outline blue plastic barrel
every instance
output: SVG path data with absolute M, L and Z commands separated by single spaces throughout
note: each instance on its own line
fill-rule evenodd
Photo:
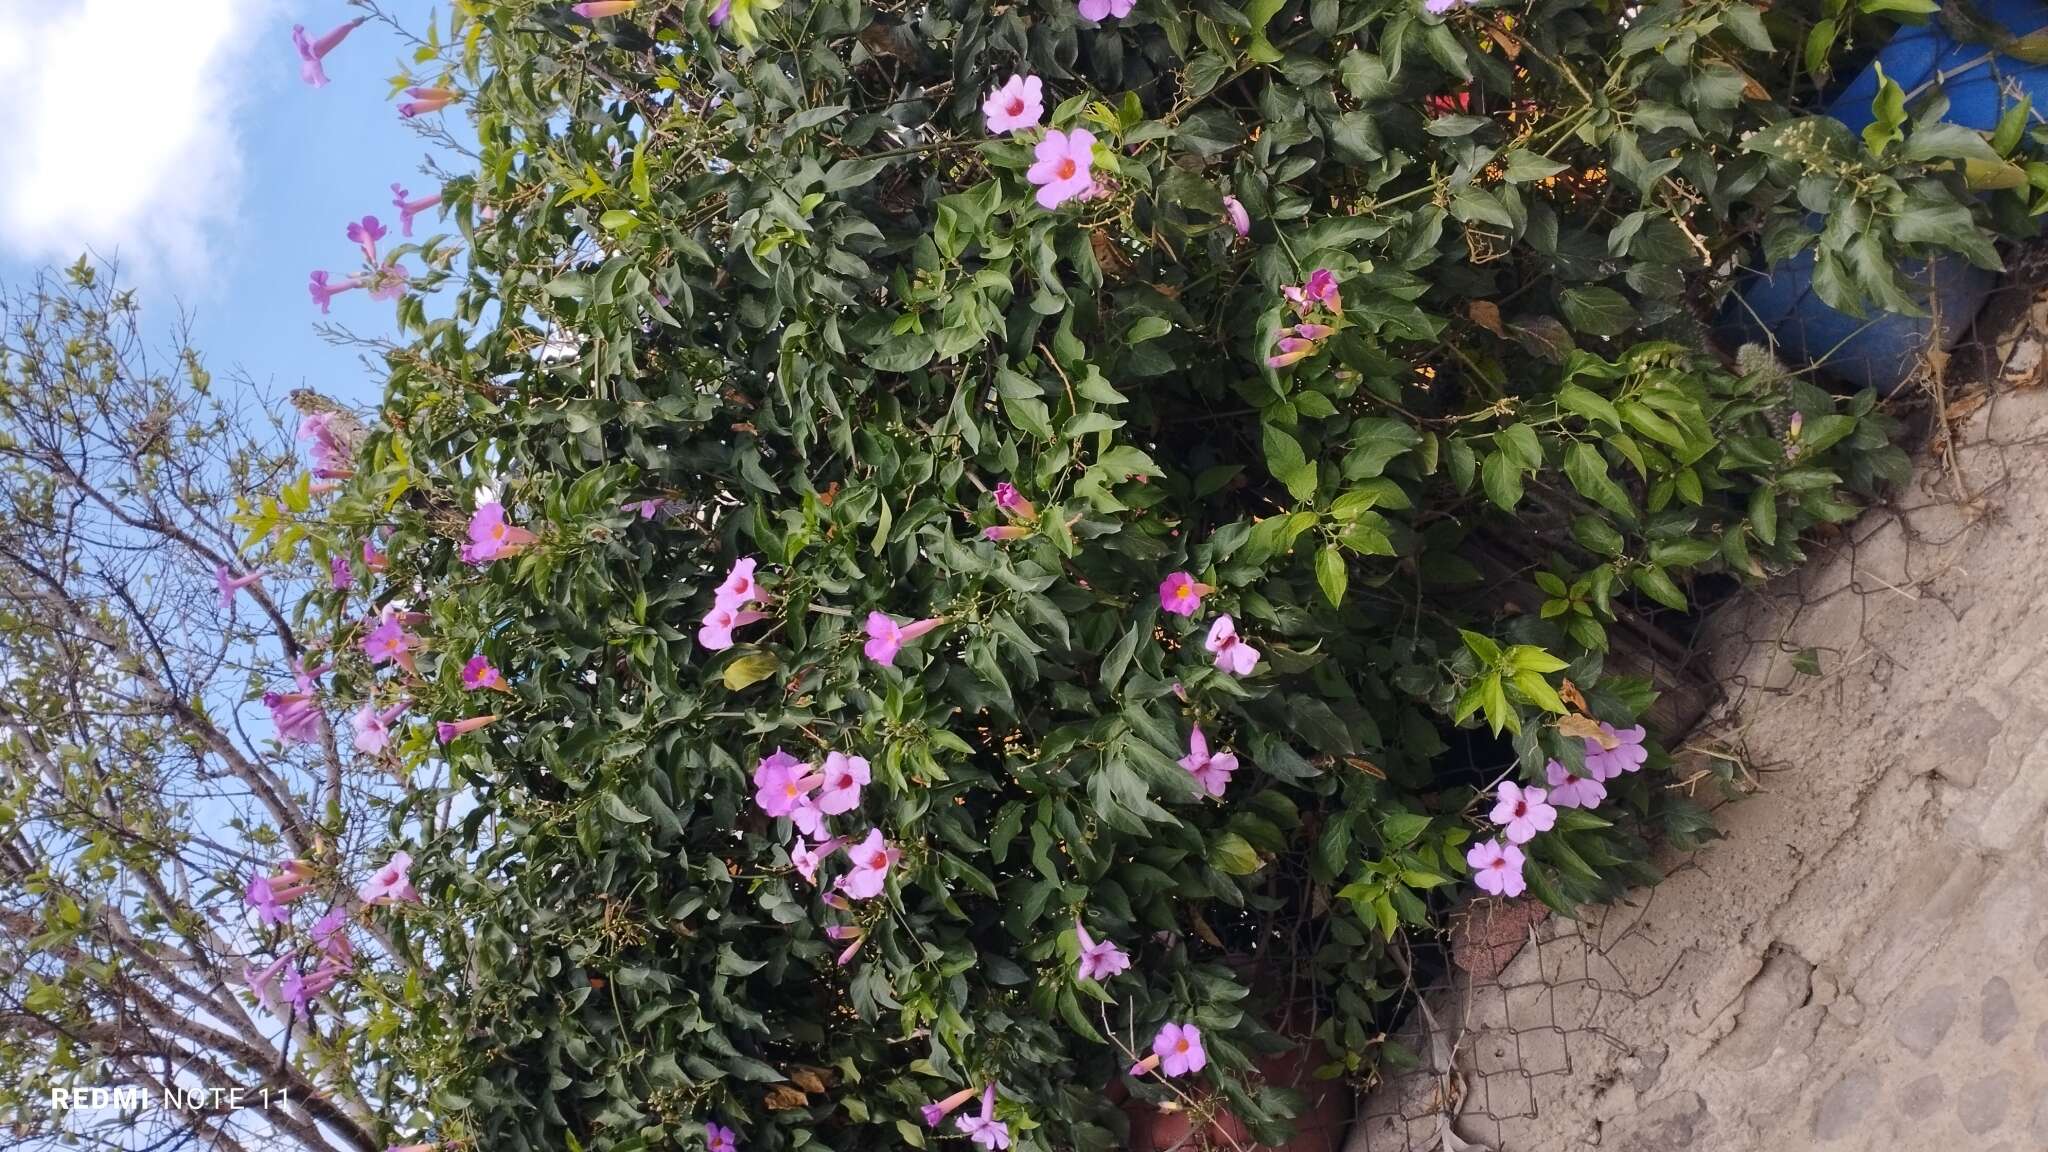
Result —
M 1975 317 L 1997 281 L 1997 275 L 1950 255 L 1934 260 L 1931 303 L 1941 322 L 1936 335 L 1932 319 L 1876 312 L 1861 320 L 1826 305 L 1812 289 L 1814 258 L 1810 248 L 1772 269 L 1753 274 L 1722 313 L 1722 329 L 1739 340 L 1757 340 L 1768 331 L 1786 362 L 1818 365 L 1824 373 L 1850 385 L 1891 392 L 1908 378 L 1931 343 L 1950 349 Z M 1995 126 L 2003 107 L 2002 82 L 2015 82 L 2033 97 L 2036 107 L 2048 109 L 2048 68 L 2000 56 L 1995 71 L 1983 45 L 1957 43 L 1934 21 L 1924 26 L 1900 29 L 1877 56 L 1885 74 L 1909 93 L 1941 72 L 1949 73 L 1940 86 L 1951 102 L 1947 121 L 1987 131 Z M 1829 104 L 1828 113 L 1858 132 L 1873 120 L 1870 107 L 1880 84 L 1875 65 L 1856 76 Z M 1978 10 L 2017 36 L 2048 26 L 2048 4 L 2040 0 L 1987 0 Z M 1926 298 L 1928 273 L 1925 267 L 1907 272 Z

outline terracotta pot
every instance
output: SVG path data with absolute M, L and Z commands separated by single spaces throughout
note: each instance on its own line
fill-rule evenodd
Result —
M 1322 1044 L 1313 1042 L 1296 1049 L 1266 1057 L 1257 1063 L 1259 1074 L 1269 1082 L 1292 1087 L 1308 1096 L 1308 1105 L 1295 1120 L 1296 1135 L 1283 1146 L 1255 1145 L 1241 1123 L 1227 1111 L 1219 1112 L 1202 1133 L 1190 1135 L 1191 1119 L 1185 1111 L 1161 1111 L 1142 1101 L 1128 1100 L 1122 1103 L 1130 1124 L 1129 1148 L 1134 1152 L 1202 1152 L 1208 1150 L 1258 1152 L 1336 1152 L 1341 1148 L 1353 1110 L 1353 1095 L 1343 1080 L 1315 1080 L 1312 1070 L 1328 1060 Z M 1111 1087 L 1114 1094 L 1123 1095 L 1120 1082 Z

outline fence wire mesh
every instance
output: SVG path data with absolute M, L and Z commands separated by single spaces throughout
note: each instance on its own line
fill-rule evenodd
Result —
M 1776 708 L 1826 702 L 1830 680 L 1852 666 L 1883 683 L 1885 667 L 1899 658 L 1870 625 L 1881 600 L 1899 598 L 1957 613 L 1953 579 L 1967 565 L 1971 531 L 1996 516 L 2001 494 L 2014 479 L 2016 455 L 2048 447 L 2048 432 L 2001 433 L 1996 409 L 2013 394 L 2048 384 L 2048 242 L 2009 252 L 2008 272 L 1951 349 L 1921 348 L 1903 385 L 1881 402 L 1903 421 L 1915 476 L 1892 500 L 1813 542 L 1806 566 L 1763 585 L 1734 592 L 1702 615 L 1670 646 L 1637 656 L 1664 686 L 1692 697 L 1677 711 L 1691 733 L 1665 731 L 1679 766 L 1671 784 L 1715 805 L 1767 787 L 1791 766 L 1784 748 L 1756 747 L 1746 736 L 1753 717 Z M 1449 957 L 1440 974 L 1417 988 L 1421 1005 L 1390 1041 L 1417 1061 L 1389 1061 L 1377 1083 L 1362 1094 L 1344 1152 L 1547 1152 L 1576 1139 L 1546 1122 L 1546 1113 L 1628 1085 L 1646 1090 L 1658 1077 L 1667 1047 L 1645 1022 L 1665 1011 L 1658 995 L 1704 956 L 1659 928 L 1695 911 L 1669 905 L 1653 887 L 1612 906 L 1583 909 L 1577 921 L 1551 915 L 1532 899 L 1511 903 L 1477 899 L 1452 919 L 1442 940 L 1427 943 Z M 1691 1118 L 1676 1112 L 1649 1129 L 1669 1134 L 1663 1148 L 1692 1146 Z M 1701 857 L 1661 860 L 1667 871 L 1700 866 Z

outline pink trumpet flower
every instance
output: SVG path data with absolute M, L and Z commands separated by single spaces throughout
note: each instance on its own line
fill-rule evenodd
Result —
M 1251 219 L 1248 211 L 1238 198 L 1232 195 L 1224 195 L 1223 202 L 1226 218 L 1235 233 L 1241 238 L 1248 236 L 1251 226 Z
M 1020 519 L 1030 519 L 1036 516 L 1035 506 L 1021 495 L 1014 485 L 1006 481 L 996 484 L 993 493 L 994 501 L 999 509 L 1009 516 Z
M 838 879 L 836 887 L 853 899 L 867 899 L 881 894 L 884 888 L 888 871 L 901 857 L 900 850 L 887 842 L 880 829 L 871 829 L 861 844 L 846 848 L 846 853 L 853 863 L 853 868 Z
M 1099 22 L 1111 17 L 1121 18 L 1129 15 L 1135 6 L 1135 0 L 1079 0 L 1077 7 L 1078 13 L 1084 18 L 1092 21 Z
M 940 1100 L 921 1106 L 921 1112 L 927 1127 L 936 1128 L 943 1119 L 975 1096 L 977 1091 L 970 1087 L 961 1090 Z
M 835 751 L 827 754 L 822 771 L 822 786 L 816 797 L 816 806 L 821 813 L 832 815 L 843 814 L 856 808 L 860 801 L 861 789 L 870 782 L 870 766 L 866 758 L 851 756 Z
M 311 273 L 308 286 L 311 298 L 323 314 L 329 313 L 331 300 L 341 293 L 364 287 L 364 281 L 358 276 L 351 276 L 337 283 L 330 283 L 330 274 L 324 270 L 316 270 Z
M 1549 803 L 1555 807 L 1594 809 L 1606 798 L 1607 792 L 1604 783 L 1589 776 L 1582 776 L 1572 772 L 1554 758 L 1546 763 Z
M 346 440 L 333 429 L 333 413 L 317 412 L 302 417 L 295 438 L 309 443 L 308 452 L 315 476 L 324 479 L 341 479 L 352 475 L 351 451 Z
M 753 775 L 756 802 L 763 812 L 772 817 L 789 816 L 821 781 L 820 777 L 812 773 L 810 766 L 778 748 L 773 753 L 759 761 Z
M 297 1016 L 303 1018 L 310 1015 L 312 1001 L 332 988 L 343 969 L 329 961 L 310 973 L 295 968 L 287 971 L 280 988 L 282 998 Z
M 1113 941 L 1097 941 L 1088 932 L 1078 916 L 1075 921 L 1075 929 L 1080 950 L 1077 972 L 1080 979 L 1102 982 L 1128 969 L 1131 958 Z
M 1237 633 L 1232 617 L 1226 614 L 1219 617 L 1212 625 L 1205 642 L 1206 649 L 1212 654 L 1215 667 L 1238 677 L 1250 675 L 1259 660 L 1259 652 L 1241 640 Z
M 309 934 L 314 943 L 328 959 L 346 970 L 352 966 L 354 954 L 353 945 L 348 935 L 349 918 L 345 908 L 337 904 L 312 925 Z
M 714 1123 L 707 1123 L 706 1128 L 707 1152 L 737 1152 L 736 1134 L 733 1129 Z
M 347 559 L 341 555 L 330 556 L 329 566 L 330 576 L 330 587 L 334 590 L 348 590 L 353 586 L 354 578 L 352 570 Z
M 925 618 L 903 626 L 885 613 L 871 611 L 865 625 L 868 638 L 864 646 L 864 654 L 870 659 L 885 665 L 891 665 L 903 646 L 914 641 L 939 626 L 943 621 L 938 618 Z
M 1499 787 L 1498 801 L 1491 814 L 1494 823 L 1502 826 L 1509 842 L 1517 845 L 1526 843 L 1541 832 L 1549 830 L 1555 825 L 1557 814 L 1555 807 L 1547 801 L 1547 791 L 1540 788 L 1523 788 L 1510 781 L 1503 781 Z
M 274 875 L 254 873 L 245 888 L 245 903 L 257 913 L 262 923 L 275 926 L 289 920 L 288 906 L 308 893 L 311 887 L 295 874 L 288 870 Z
M 1008 1148 L 1010 1144 L 1010 1132 L 1007 1124 L 995 1119 L 996 1085 L 992 1082 L 985 1086 L 980 1114 L 972 1116 L 962 1116 L 956 1120 L 956 1127 L 962 1132 L 970 1136 L 972 1142 L 994 1152 Z
M 468 526 L 469 544 L 462 549 L 461 558 L 471 565 L 483 565 L 501 557 L 514 555 L 538 540 L 534 533 L 507 523 L 503 504 L 494 500 L 480 506 L 471 517 Z
M 983 533 L 984 538 L 992 542 L 1006 542 L 1026 538 L 1033 534 L 1034 529 L 1026 525 L 995 525 L 984 528 Z
M 1233 774 L 1239 766 L 1237 756 L 1229 752 L 1210 753 L 1207 741 L 1199 726 L 1195 726 L 1190 733 L 1190 752 L 1177 762 L 1193 776 L 1210 796 L 1219 797 L 1223 795 Z
M 1335 275 L 1328 268 L 1317 268 L 1303 285 L 1282 287 L 1282 294 L 1303 315 L 1318 307 L 1331 313 L 1342 313 L 1341 296 Z
M 402 118 L 411 119 L 423 114 L 439 111 L 459 99 L 460 94 L 454 90 L 438 87 L 412 87 L 404 90 L 412 99 L 399 105 L 398 110 Z
M 361 248 L 366 263 L 373 265 L 378 263 L 377 243 L 387 235 L 388 231 L 374 215 L 366 215 L 359 221 L 352 221 L 346 227 L 346 237 Z
M 416 672 L 412 653 L 421 647 L 420 638 L 407 630 L 401 617 L 408 614 L 399 614 L 386 617 L 361 640 L 361 647 L 372 664 L 395 663 L 409 673 Z
M 308 39 L 303 25 L 293 25 L 292 38 L 300 60 L 301 77 L 306 84 L 316 87 L 325 86 L 329 81 L 323 66 L 324 57 L 342 42 L 351 32 L 367 21 L 369 17 L 359 17 L 338 26 L 316 39 Z
M 988 132 L 999 135 L 1036 127 L 1043 116 L 1043 91 L 1041 78 L 1033 76 L 1014 75 L 989 94 L 982 105 Z
M 374 539 L 366 538 L 362 544 L 361 553 L 363 562 L 366 568 L 372 572 L 384 571 L 388 566 L 388 556 L 377 548 Z
M 226 565 L 216 565 L 216 582 L 221 608 L 231 608 L 235 597 L 240 590 L 258 583 L 264 575 L 260 570 L 252 571 L 240 577 L 234 577 Z
M 260 971 L 244 964 L 241 974 L 243 982 L 257 997 L 260 1004 L 275 1013 L 279 1007 L 276 995 L 276 982 L 296 954 L 297 949 L 288 949 Z
M 353 741 L 357 750 L 367 755 L 380 755 L 389 745 L 392 736 L 391 725 L 409 708 L 410 702 L 402 699 L 396 704 L 380 713 L 373 705 L 366 703 L 352 715 Z
M 1164 1075 L 1177 1076 L 1190 1071 L 1197 1071 L 1206 1064 L 1206 1052 L 1202 1047 L 1198 1029 L 1193 1025 L 1182 1025 L 1170 1022 L 1162 1026 L 1153 1043 L 1153 1052 L 1128 1069 L 1131 1076 L 1140 1076 L 1166 1065 Z
M 359 887 L 358 896 L 364 904 L 381 905 L 400 903 L 421 903 L 421 898 L 409 879 L 409 871 L 413 861 L 408 852 L 397 851 L 390 860 Z
M 1188 572 L 1174 572 L 1164 579 L 1159 586 L 1159 602 L 1163 611 L 1185 617 L 1191 617 L 1198 612 L 1203 597 L 1214 589 L 1198 582 Z
M 1265 359 L 1268 367 L 1277 368 L 1287 367 L 1315 353 L 1320 345 L 1315 341 L 1290 335 L 1281 337 L 1276 344 L 1276 351 Z
M 1035 162 L 1026 172 L 1027 181 L 1039 187 L 1035 198 L 1040 206 L 1051 210 L 1094 189 L 1094 180 L 1091 174 L 1095 137 L 1085 129 L 1076 128 L 1070 132 L 1052 129 L 1036 145 L 1034 151 Z
M 733 631 L 739 627 L 766 619 L 766 614 L 751 610 L 740 610 L 731 605 L 715 604 L 701 620 L 697 638 L 700 645 L 709 651 L 721 651 L 731 648 L 734 644 Z
M 827 927 L 827 933 L 832 939 L 851 941 L 841 952 L 835 960 L 836 966 L 845 967 L 854 957 L 865 943 L 866 933 L 862 929 L 852 926 L 835 926 Z
M 461 673 L 461 683 L 468 690 L 489 689 L 508 693 L 512 691 L 502 672 L 489 662 L 488 657 L 478 653 L 467 661 Z
M 1521 896 L 1527 887 L 1524 872 L 1525 856 L 1517 846 L 1490 839 L 1475 843 L 1468 851 L 1466 857 L 1468 865 L 1473 869 L 1475 882 L 1479 888 L 1494 895 L 1510 898 Z
M 765 603 L 765 598 L 756 580 L 757 559 L 753 557 L 743 557 L 735 561 L 728 575 L 715 591 L 715 603 L 736 609 L 751 602 Z
M 315 743 L 319 741 L 322 716 L 311 691 L 303 689 L 288 693 L 266 692 L 261 701 L 270 712 L 273 726 L 279 738 L 286 743 Z
M 840 837 L 832 837 L 812 845 L 799 835 L 790 852 L 791 862 L 801 876 L 808 882 L 815 884 L 817 872 L 824 860 L 844 845 Z
M 572 5 L 572 11 L 586 19 L 594 20 L 619 15 L 630 11 L 637 5 L 637 0 L 588 0 Z
M 450 722 L 446 721 L 438 722 L 436 726 L 437 737 L 440 743 L 445 744 L 495 723 L 500 717 L 494 713 Z
M 409 239 L 412 235 L 413 221 L 416 216 L 441 204 L 442 196 L 438 193 L 415 199 L 409 199 L 407 189 L 396 182 L 390 186 L 394 195 L 392 203 L 399 214 L 402 235 Z

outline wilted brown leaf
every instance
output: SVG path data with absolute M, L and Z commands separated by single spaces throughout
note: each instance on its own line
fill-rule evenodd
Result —
M 1579 737 L 1596 741 L 1603 749 L 1610 750 L 1617 746 L 1618 740 L 1601 728 L 1599 722 L 1584 715 L 1573 714 L 1560 719 L 1556 726 L 1561 735 Z
M 1468 315 L 1472 322 L 1497 336 L 1505 338 L 1506 334 L 1498 305 L 1488 300 L 1473 300 L 1468 303 Z
M 786 1074 L 790 1080 L 805 1092 L 821 1094 L 826 1092 L 830 1084 L 830 1079 L 833 1074 L 832 1070 L 807 1066 L 796 1066 L 785 1070 Z
M 1114 237 L 1108 230 L 1097 230 L 1091 233 L 1091 248 L 1096 259 L 1107 276 L 1121 278 L 1132 270 L 1132 263 L 1118 246 Z
M 807 1107 L 809 1103 L 808 1097 L 803 1091 L 788 1085 L 774 1085 L 768 1089 L 764 1097 L 764 1107 L 774 1111 L 790 1110 Z
M 1225 947 L 1223 943 L 1214 930 L 1204 918 L 1196 905 L 1190 902 L 1187 906 L 1194 930 L 1200 938 L 1214 947 L 1221 949 Z
M 1558 693 L 1561 700 L 1578 712 L 1585 712 L 1589 710 L 1586 701 L 1574 683 L 1568 677 L 1561 680 Z
M 1358 757 L 1345 757 L 1345 763 L 1355 769 L 1382 780 L 1387 778 L 1383 770 L 1368 760 Z

